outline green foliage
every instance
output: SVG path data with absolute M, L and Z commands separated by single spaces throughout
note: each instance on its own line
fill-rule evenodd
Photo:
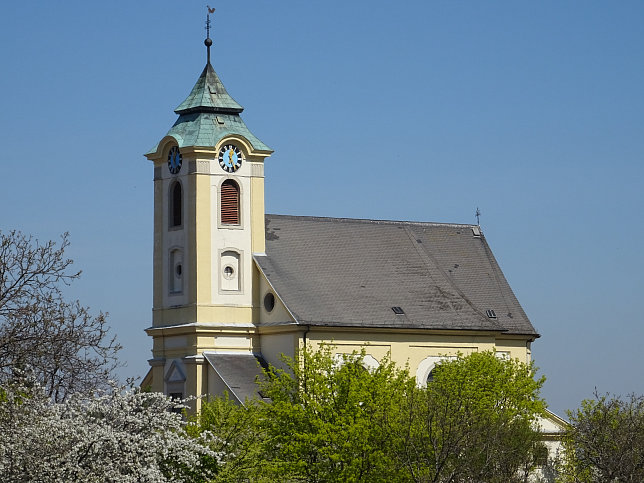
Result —
M 407 401 L 406 413 L 410 422 L 406 429 L 402 452 L 415 481 L 512 481 L 520 477 L 520 471 L 529 472 L 534 465 L 535 454 L 542 451 L 538 433 L 534 428 L 535 418 L 544 412 L 545 405 L 538 393 L 545 379 L 535 379 L 534 367 L 514 360 L 500 360 L 492 351 L 458 357 L 444 362 L 435 368 L 433 381 L 424 389 L 417 389 Z
M 197 415 L 192 416 L 186 428 L 187 434 L 196 438 L 200 437 L 206 441 L 215 456 L 204 456 L 203 464 L 214 470 L 217 476 L 212 481 L 230 482 L 239 481 L 264 481 L 267 470 L 267 462 L 263 459 L 264 437 L 260 427 L 260 419 L 261 409 L 256 402 L 248 401 L 245 406 L 241 406 L 230 400 L 227 393 L 223 397 L 213 398 L 202 402 L 201 410 Z
M 274 370 L 270 379 L 262 390 L 273 401 L 265 406 L 264 426 L 270 443 L 267 456 L 274 462 L 276 471 L 294 481 L 320 482 L 325 481 L 397 481 L 401 480 L 401 465 L 393 456 L 389 431 L 391 417 L 397 413 L 405 396 L 413 387 L 413 382 L 405 371 L 398 370 L 390 360 L 384 360 L 376 370 L 368 370 L 363 367 L 364 352 L 334 358 L 330 347 L 325 347 L 318 352 L 302 351 L 296 360 L 286 360 L 289 370 Z
M 568 413 L 570 428 L 564 441 L 566 449 L 565 481 L 576 482 L 602 482 L 606 481 L 637 482 L 644 481 L 644 397 L 632 395 L 625 399 L 606 395 L 600 396 L 596 394 L 594 400 L 583 400 L 579 409 Z
M 535 420 L 544 410 L 544 403 L 538 394 L 544 378 L 535 379 L 534 366 L 497 358 L 493 352 L 477 353 L 442 363 L 436 371 L 434 381 L 425 388 L 418 388 L 406 370 L 397 369 L 391 361 L 384 359 L 376 370 L 368 370 L 363 367 L 365 352 L 333 357 L 330 346 L 317 352 L 303 351 L 296 360 L 288 360 L 288 371 L 275 370 L 263 390 L 273 401 L 265 405 L 262 420 L 269 444 L 264 457 L 273 462 L 275 472 L 285 480 L 314 482 L 329 481 L 475 481 L 504 482 L 520 480 L 534 468 L 535 456 L 543 451 L 538 432 L 533 429 Z
M 436 370 L 434 380 L 425 388 L 418 388 L 406 369 L 399 369 L 386 357 L 375 370 L 365 368 L 365 352 L 334 356 L 332 347 L 326 346 L 317 351 L 303 350 L 295 360 L 285 359 L 287 369 L 270 368 L 261 391 L 271 401 L 247 401 L 243 407 L 224 397 L 204 401 L 200 413 L 191 418 L 182 434 L 206 450 L 193 452 L 199 471 L 194 471 L 184 462 L 161 461 L 161 470 L 165 476 L 171 469 L 187 481 L 204 481 L 206 472 L 216 482 L 297 482 L 502 482 L 522 481 L 534 465 L 535 456 L 544 450 L 534 429 L 535 418 L 545 409 L 538 393 L 544 378 L 535 380 L 533 367 L 514 361 L 498 359 L 493 352 L 477 353 L 443 362 Z

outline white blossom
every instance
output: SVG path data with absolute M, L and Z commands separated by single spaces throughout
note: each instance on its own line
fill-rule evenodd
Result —
M 211 475 L 211 470 L 203 467 L 203 462 L 215 461 L 212 453 L 202 441 L 188 437 L 184 432 L 182 415 L 170 411 L 177 405 L 167 397 L 158 393 L 147 393 L 136 390 L 121 391 L 117 390 L 90 398 L 74 396 L 62 403 L 53 403 L 40 387 L 32 384 L 17 383 L 0 389 L 0 473 L 5 481 L 28 481 L 51 482 L 72 481 L 95 482 L 115 481 L 122 482 L 161 482 L 206 481 Z

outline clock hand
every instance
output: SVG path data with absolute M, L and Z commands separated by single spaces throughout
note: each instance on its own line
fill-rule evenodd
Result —
M 229 151 L 229 161 L 231 166 L 234 166 L 233 159 L 233 151 L 231 148 Z

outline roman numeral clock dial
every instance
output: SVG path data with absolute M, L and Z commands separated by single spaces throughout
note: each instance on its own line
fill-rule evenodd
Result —
M 221 147 L 219 153 L 218 159 L 220 165 L 223 170 L 229 173 L 232 173 L 236 171 L 240 168 L 242 164 L 243 158 L 241 151 L 236 145 L 232 144 L 228 144 Z

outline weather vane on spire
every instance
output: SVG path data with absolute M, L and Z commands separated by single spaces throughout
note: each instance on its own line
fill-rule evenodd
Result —
M 207 63 L 210 64 L 210 48 L 212 44 L 212 40 L 210 38 L 210 30 L 211 22 L 209 16 L 211 14 L 215 12 L 215 8 L 211 8 L 208 4 L 207 7 L 207 11 L 208 9 L 206 24 L 207 37 L 204 42 L 207 48 Z

